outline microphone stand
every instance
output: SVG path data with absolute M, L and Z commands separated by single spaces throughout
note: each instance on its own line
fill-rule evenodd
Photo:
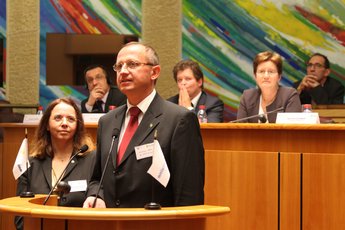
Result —
M 115 139 L 118 137 L 120 131 L 118 130 L 120 129 L 115 128 L 113 131 L 112 135 L 112 139 L 111 144 L 107 157 L 104 168 L 102 172 L 101 179 L 100 179 L 96 194 L 94 201 L 92 205 L 92 208 L 94 208 L 96 204 L 98 196 L 99 196 L 100 189 L 103 182 L 105 173 L 109 162 L 110 157 L 113 147 Z M 116 164 L 116 156 L 115 158 L 115 166 Z M 116 190 L 116 185 L 115 188 Z
M 155 198 L 154 200 L 155 195 L 154 190 L 154 185 L 155 181 L 153 177 L 151 177 L 151 202 L 148 203 L 144 205 L 144 208 L 148 210 L 159 210 L 161 209 L 161 205 L 158 203 L 154 202 Z M 157 140 L 157 130 L 155 130 L 154 136 L 154 140 Z M 152 163 L 153 161 L 153 155 L 152 157 Z
M 234 121 L 229 121 L 229 123 L 235 123 L 247 120 L 249 119 L 258 117 L 261 122 L 264 123 L 267 121 L 263 122 L 261 121 L 264 121 L 265 115 L 266 115 L 284 110 L 284 107 L 279 107 L 279 108 L 268 112 L 254 115 L 246 117 L 240 119 L 232 120 Z
M 31 179 L 30 181 L 29 168 L 29 154 L 27 151 L 26 171 L 27 178 L 26 191 L 21 192 L 20 197 L 23 198 L 35 197 L 35 194 L 31 191 L 30 187 Z M 25 128 L 25 137 L 27 140 L 27 128 Z
M 43 205 L 47 205 L 46 204 L 53 192 L 55 188 L 61 180 L 72 160 L 79 154 L 84 152 L 88 150 L 88 146 L 87 145 L 83 145 L 74 155 L 72 155 L 64 170 L 63 171 L 54 185 L 48 194 L 43 203 Z

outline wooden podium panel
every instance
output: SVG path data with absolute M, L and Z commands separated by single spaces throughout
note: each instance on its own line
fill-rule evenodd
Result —
M 315 154 L 305 153 L 303 156 L 303 187 L 302 196 L 303 230 L 320 230 L 324 229 L 331 230 L 345 229 L 345 213 L 344 209 L 345 205 L 345 154 L 331 154 L 326 153 L 322 154 Z
M 236 229 L 246 230 L 259 229 L 271 230 L 310 229 L 345 229 L 344 223 L 345 215 L 342 209 L 345 203 L 345 165 L 345 124 L 293 125 L 267 124 L 236 124 L 232 123 L 222 124 L 201 124 L 201 129 L 205 150 L 205 163 L 206 167 L 205 184 L 205 204 L 231 207 L 231 214 L 206 218 L 205 225 L 207 230 Z M 0 124 L 4 129 L 4 138 L 2 155 L 1 188 L 3 198 L 14 196 L 16 184 L 12 174 L 12 168 L 14 160 L 24 136 L 24 128 L 28 127 L 30 139 L 35 127 L 21 124 Z M 3 217 L 2 230 L 12 229 L 13 221 Z M 96 138 L 97 125 L 87 125 L 87 130 Z
M 206 166 L 205 203 L 216 205 L 224 204 L 231 205 L 231 215 L 215 217 L 207 219 L 207 229 L 251 229 L 260 230 L 275 229 L 271 226 L 278 226 L 278 154 L 273 152 L 254 152 L 236 151 L 214 150 L 207 150 L 206 155 Z
M 60 229 L 77 230 L 109 229 L 113 230 L 144 229 L 169 230 L 178 229 L 185 230 L 198 229 L 202 230 L 205 229 L 205 217 L 228 214 L 231 210 L 227 207 L 204 205 L 176 207 L 163 208 L 160 210 L 146 210 L 143 208 L 99 208 L 89 209 L 83 208 L 61 207 L 53 205 L 42 205 L 45 195 L 38 195 L 34 198 L 27 198 L 13 197 L 0 200 L 0 211 L 7 214 L 24 216 L 24 230 L 35 230 L 39 229 L 44 230 L 62 230 Z

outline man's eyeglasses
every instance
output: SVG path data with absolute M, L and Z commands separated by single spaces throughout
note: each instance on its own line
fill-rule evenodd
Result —
M 133 61 L 126 61 L 128 62 L 120 63 L 113 65 L 113 70 L 116 72 L 120 72 L 124 66 L 129 70 L 133 70 L 137 68 L 142 65 L 146 65 L 153 66 L 155 65 L 151 63 L 144 63 Z
M 102 75 L 98 75 L 94 78 L 90 77 L 91 78 L 86 78 L 87 85 L 88 84 L 90 84 L 95 80 L 98 82 L 102 80 L 102 79 L 106 77 Z
M 313 67 L 318 69 L 326 67 L 322 64 L 318 63 L 307 63 L 307 68 L 312 68 Z
M 277 71 L 271 70 L 260 70 L 256 72 L 258 73 L 256 74 L 263 76 L 266 74 L 269 76 L 273 76 L 273 75 L 277 74 Z

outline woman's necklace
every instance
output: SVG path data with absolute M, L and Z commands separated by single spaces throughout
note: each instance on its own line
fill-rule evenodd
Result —
M 69 159 L 65 158 L 60 158 L 54 157 L 52 161 L 52 185 L 54 185 L 57 181 L 60 176 L 62 179 L 63 175 L 62 174 L 64 170 L 67 165 Z

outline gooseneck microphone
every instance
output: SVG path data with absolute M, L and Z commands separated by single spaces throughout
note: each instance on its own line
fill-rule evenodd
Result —
M 120 131 L 118 128 L 114 128 L 112 134 L 112 139 L 110 147 L 105 164 L 104 168 L 102 172 L 101 178 L 99 182 L 99 183 L 95 197 L 92 207 L 93 208 L 95 207 L 102 183 L 103 183 L 104 177 L 107 167 L 109 163 L 109 161 L 112 151 L 115 139 L 118 138 Z M 115 154 L 115 162 L 116 162 L 117 154 Z M 116 163 L 114 164 L 116 165 Z
M 49 199 L 57 185 L 58 185 L 66 171 L 68 167 L 71 162 L 78 154 L 86 152 L 88 149 L 89 148 L 88 145 L 83 145 L 76 153 L 72 155 L 64 170 L 63 171 L 54 185 L 48 194 L 46 198 L 43 203 L 43 205 L 45 205 Z
M 58 206 L 62 206 L 62 204 L 63 196 L 69 194 L 70 190 L 71 190 L 71 186 L 66 182 L 65 181 L 61 181 L 57 184 L 55 192 L 57 193 L 59 198 L 58 202 Z
M 235 123 L 244 121 L 254 118 L 258 118 L 261 123 L 265 123 L 267 121 L 266 116 L 267 115 L 273 113 L 280 112 L 278 111 L 283 111 L 284 109 L 284 107 L 280 107 L 276 109 L 268 112 L 254 115 L 238 119 L 228 122 L 231 123 Z

